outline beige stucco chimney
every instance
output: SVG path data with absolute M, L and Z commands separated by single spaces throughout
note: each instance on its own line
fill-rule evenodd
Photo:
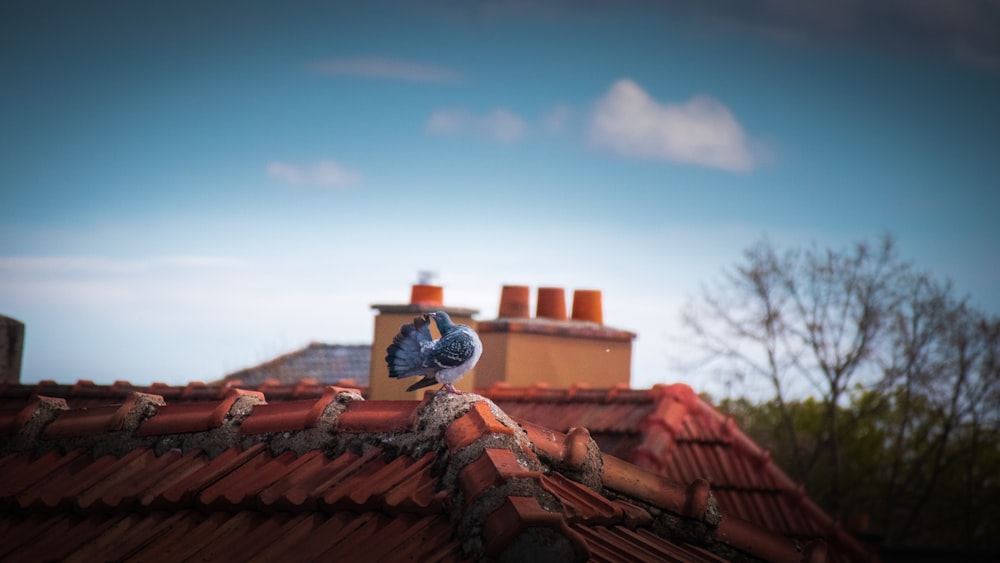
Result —
M 572 318 L 567 320 L 565 293 L 562 288 L 538 288 L 535 318 L 519 313 L 526 310 L 530 290 L 524 286 L 505 286 L 501 293 L 501 304 L 497 320 L 478 322 L 478 329 L 484 348 L 477 370 L 476 387 L 487 387 L 500 382 L 518 387 L 541 383 L 563 388 L 582 384 L 604 388 L 630 384 L 632 343 L 637 334 L 603 325 L 602 293 L 598 290 L 575 290 L 573 298 Z

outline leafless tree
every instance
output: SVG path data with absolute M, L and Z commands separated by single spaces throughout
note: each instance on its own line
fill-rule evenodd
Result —
M 887 324 L 899 300 L 896 294 L 899 279 L 907 270 L 896 257 L 892 239 L 886 236 L 876 247 L 862 242 L 846 253 L 819 249 L 778 251 L 769 241 L 762 241 L 745 251 L 742 264 L 725 273 L 721 283 L 705 288 L 684 312 L 684 322 L 693 334 L 708 363 L 723 362 L 731 368 L 730 378 L 746 385 L 750 379 L 763 380 L 779 406 L 785 432 L 791 437 L 795 477 L 803 480 L 826 452 L 832 457 L 835 473 L 839 465 L 838 409 L 845 393 L 860 379 L 877 377 L 869 361 L 887 331 Z M 806 444 L 798 438 L 787 402 L 806 395 L 819 394 L 825 408 L 824 430 L 817 443 Z M 834 497 L 839 483 L 834 479 Z
M 898 258 L 892 238 L 887 235 L 874 244 L 862 242 L 846 250 L 794 249 L 782 251 L 766 240 L 749 247 L 737 267 L 727 270 L 716 284 L 704 287 L 684 311 L 684 321 L 703 356 L 703 365 L 719 367 L 730 383 L 755 392 L 776 410 L 774 431 L 793 479 L 822 488 L 826 508 L 837 514 L 846 506 L 880 514 L 881 525 L 894 542 L 914 537 L 942 510 L 941 505 L 945 491 L 965 487 L 963 519 L 990 509 L 976 499 L 986 485 L 1000 489 L 982 474 L 1000 463 L 1000 322 L 956 297 L 949 283 L 940 283 Z M 879 441 L 880 461 L 843 459 L 843 455 L 860 456 L 856 429 L 863 426 L 883 437 Z M 812 404 L 808 428 L 802 423 L 806 397 Z M 863 489 L 883 498 L 858 499 L 850 496 Z M 858 467 L 875 468 L 877 475 L 859 471 Z

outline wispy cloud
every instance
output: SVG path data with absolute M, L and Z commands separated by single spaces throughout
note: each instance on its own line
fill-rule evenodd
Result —
M 267 173 L 269 177 L 286 184 L 294 186 L 332 188 L 344 188 L 359 185 L 362 181 L 362 176 L 359 172 L 347 169 L 331 160 L 322 160 L 313 164 L 304 166 L 277 161 L 270 162 L 267 166 Z
M 614 83 L 608 93 L 598 101 L 590 120 L 590 139 L 594 146 L 630 158 L 654 159 L 693 164 L 733 171 L 750 171 L 757 165 L 749 140 L 743 129 L 726 106 L 711 97 L 699 96 L 682 103 L 661 103 L 654 99 L 636 83 L 626 78 Z
M 359 58 L 334 58 L 317 62 L 312 65 L 312 69 L 316 72 L 324 74 L 354 76 L 418 82 L 447 83 L 454 83 L 462 81 L 462 75 L 456 71 L 440 66 L 412 61 L 379 57 L 361 57 Z
M 464 109 L 453 109 L 439 110 L 433 113 L 427 122 L 426 131 L 433 135 L 455 136 L 470 135 L 489 140 L 507 144 L 513 143 L 521 139 L 528 132 L 528 126 L 524 119 L 517 114 L 504 108 L 497 108 L 485 114 L 478 115 Z

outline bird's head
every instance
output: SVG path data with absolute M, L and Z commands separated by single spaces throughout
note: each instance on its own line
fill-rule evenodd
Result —
M 437 311 L 428 314 L 428 316 L 434 319 L 439 331 L 443 334 L 449 331 L 454 325 L 447 313 L 443 311 Z

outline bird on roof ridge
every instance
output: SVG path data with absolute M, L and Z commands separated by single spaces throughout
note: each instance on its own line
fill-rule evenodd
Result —
M 388 365 L 390 377 L 399 379 L 422 375 L 423 379 L 408 387 L 406 391 L 412 391 L 440 383 L 444 384 L 443 389 L 453 394 L 462 394 L 453 384 L 476 365 L 482 353 L 482 344 L 476 332 L 468 326 L 453 323 L 446 311 L 437 311 L 416 317 L 412 323 L 403 325 L 387 349 L 386 361 Z M 433 318 L 441 335 L 439 339 L 433 339 L 430 330 L 430 318 Z

